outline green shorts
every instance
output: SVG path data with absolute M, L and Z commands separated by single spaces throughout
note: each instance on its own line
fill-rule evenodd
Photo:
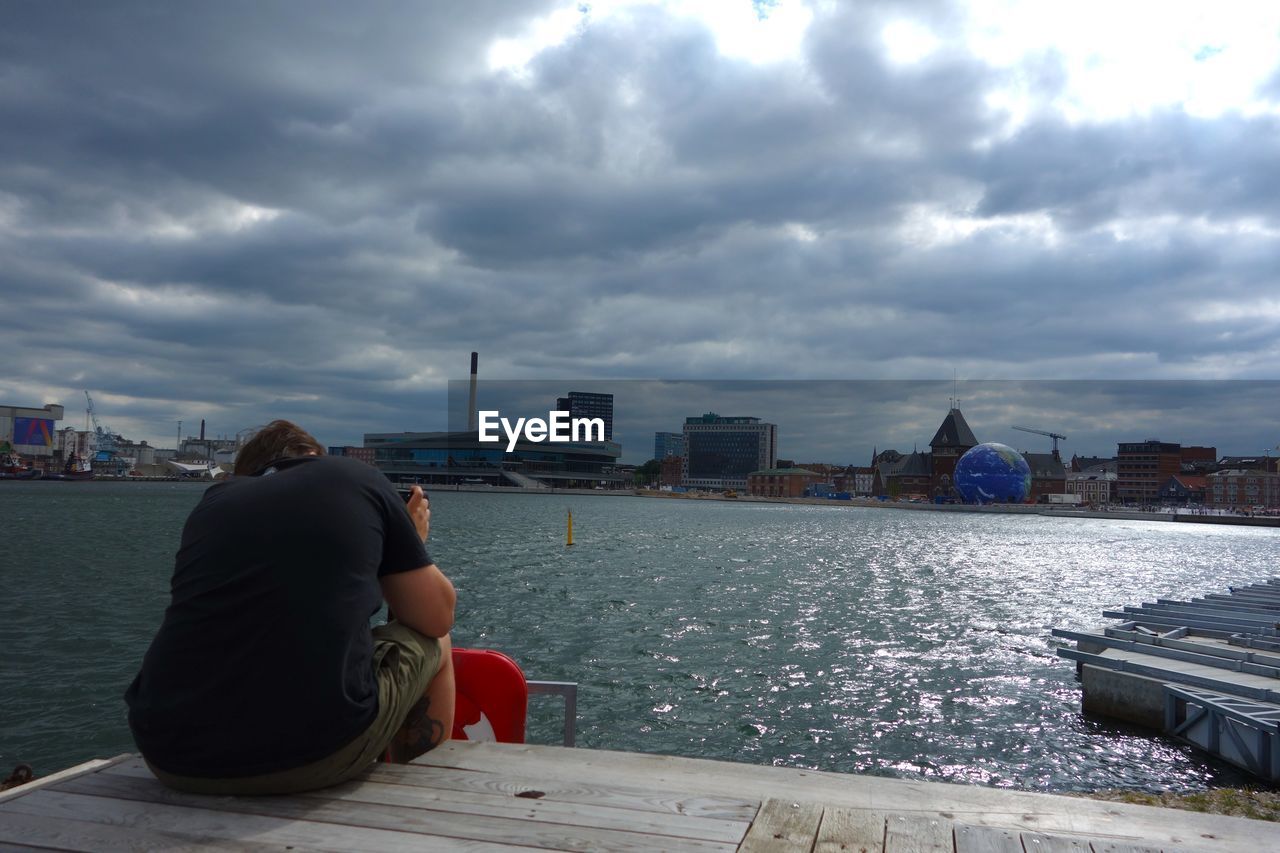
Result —
M 392 738 L 442 666 L 440 642 L 397 622 L 373 628 L 374 652 L 373 661 L 378 687 L 378 716 L 366 730 L 331 755 L 301 767 L 249 777 L 207 778 L 175 776 L 147 764 L 159 780 L 170 787 L 192 793 L 223 795 L 257 795 L 294 793 L 332 786 L 353 778 L 363 772 L 385 752 Z

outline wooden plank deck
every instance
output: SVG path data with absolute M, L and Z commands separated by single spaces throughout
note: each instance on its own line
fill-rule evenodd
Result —
M 462 743 L 449 743 L 410 766 L 378 766 L 356 782 L 306 795 L 246 798 L 185 795 L 162 787 L 135 755 L 93 762 L 10 791 L 0 798 L 0 850 L 323 850 L 346 851 L 456 850 L 850 851 L 857 853 L 995 853 L 1075 853 L 1231 852 L 1280 851 L 1280 825 L 1243 819 L 993 789 L 639 754 L 525 745 Z

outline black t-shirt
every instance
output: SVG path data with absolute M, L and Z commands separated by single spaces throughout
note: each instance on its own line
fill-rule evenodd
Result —
M 179 775 L 207 778 L 241 777 L 295 768 L 325 757 L 358 736 L 376 717 L 378 704 L 369 620 L 382 603 L 379 577 L 422 567 L 431 562 L 399 495 L 379 471 L 361 462 L 338 457 L 308 457 L 281 462 L 273 473 L 233 479 L 210 486 L 184 526 L 171 586 L 172 600 L 138 674 L 125 695 L 131 729 L 143 755 L 160 769 Z

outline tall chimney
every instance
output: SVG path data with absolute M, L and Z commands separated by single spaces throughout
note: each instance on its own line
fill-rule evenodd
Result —
M 199 437 L 202 442 L 205 438 L 205 420 L 202 418 L 200 428 L 200 435 Z
M 477 393 L 478 353 L 473 351 L 471 355 L 470 374 L 470 385 L 468 409 L 468 432 L 478 432 Z

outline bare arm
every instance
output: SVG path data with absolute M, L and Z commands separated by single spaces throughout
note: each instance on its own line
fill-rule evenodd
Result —
M 456 595 L 453 585 L 433 563 L 413 570 L 384 576 L 380 582 L 384 598 L 397 620 L 422 634 L 433 637 L 443 637 L 453 626 Z
M 398 621 L 427 636 L 443 637 L 453 626 L 456 597 L 454 587 L 434 563 L 410 571 L 384 576 L 380 582 L 384 598 Z M 412 495 L 406 507 L 424 543 L 428 540 L 430 514 L 429 503 L 418 486 L 414 486 Z

